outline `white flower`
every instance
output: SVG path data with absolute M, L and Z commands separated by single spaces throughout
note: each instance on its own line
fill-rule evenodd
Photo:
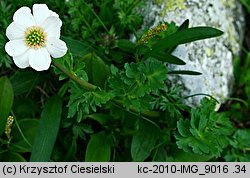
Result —
M 31 13 L 31 9 L 27 7 L 22 7 L 15 12 L 13 18 L 13 22 L 7 27 L 6 31 L 6 35 L 10 41 L 5 44 L 5 49 L 8 54 L 13 57 L 14 63 L 20 68 L 25 68 L 29 66 L 38 71 L 46 70 L 50 67 L 51 61 L 51 56 L 54 58 L 59 58 L 65 55 L 67 51 L 67 47 L 65 43 L 60 38 L 60 33 L 62 22 L 59 17 L 56 13 L 48 9 L 47 4 L 34 4 L 32 9 L 33 13 Z

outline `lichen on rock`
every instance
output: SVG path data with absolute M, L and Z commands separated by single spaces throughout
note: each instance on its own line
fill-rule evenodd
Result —
M 143 12 L 145 17 L 145 26 L 154 26 L 162 22 L 169 22 L 173 21 L 179 25 L 189 18 L 190 26 L 208 26 L 217 28 L 225 32 L 223 35 L 219 37 L 211 39 L 203 40 L 179 46 L 174 52 L 173 54 L 184 60 L 187 64 L 184 66 L 170 66 L 175 70 L 191 70 L 201 72 L 202 76 L 193 76 L 181 75 L 172 80 L 178 80 L 179 83 L 182 83 L 185 88 L 184 95 L 191 95 L 199 93 L 209 94 L 213 96 L 222 103 L 229 97 L 234 83 L 233 70 L 233 57 L 239 54 L 240 48 L 240 44 L 243 38 L 244 24 L 244 14 L 241 6 L 237 0 L 184 0 L 177 1 L 182 3 L 181 7 L 176 7 L 176 3 L 172 8 L 168 8 L 172 1 L 166 0 L 156 0 L 152 1 L 148 1 L 147 10 Z M 197 105 L 203 96 L 191 97 L 188 102 L 191 105 Z M 166 8 L 168 10 L 162 17 L 162 15 Z

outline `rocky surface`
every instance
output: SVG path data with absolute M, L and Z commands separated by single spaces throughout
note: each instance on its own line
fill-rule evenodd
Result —
M 202 76 L 189 76 L 185 75 L 178 76 L 178 82 L 184 84 L 185 90 L 185 95 L 191 95 L 201 93 L 208 94 L 213 96 L 222 103 L 229 97 L 234 83 L 233 70 L 233 57 L 239 53 L 240 49 L 240 44 L 243 38 L 244 22 L 244 14 L 241 6 L 237 0 L 154 0 L 147 3 L 147 9 L 143 12 L 145 17 L 145 26 L 154 26 L 163 21 L 169 22 L 173 21 L 179 26 L 184 20 L 189 19 L 190 21 L 190 26 L 208 26 L 217 28 L 225 32 L 222 36 L 212 39 L 203 40 L 180 46 L 174 52 L 174 54 L 184 60 L 187 64 L 184 66 L 171 66 L 175 69 L 188 70 L 192 70 L 201 72 Z M 190 97 L 188 103 L 191 104 L 197 105 L 203 96 Z

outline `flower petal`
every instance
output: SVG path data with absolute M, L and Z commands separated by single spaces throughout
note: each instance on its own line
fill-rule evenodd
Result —
M 19 26 L 25 31 L 26 28 L 32 26 L 36 25 L 35 24 L 35 22 L 33 16 L 32 16 L 30 8 L 26 7 L 22 7 L 16 11 L 13 17 L 14 22 Z
M 50 54 L 53 58 L 59 58 L 65 55 L 67 51 L 67 47 L 65 42 L 59 39 L 48 39 L 46 46 L 47 49 Z
M 12 40 L 6 43 L 5 47 L 5 51 L 11 56 L 19 56 L 28 50 L 28 48 L 25 44 L 24 40 L 23 39 L 20 39 L 16 40 Z
M 29 66 L 29 58 L 30 50 L 29 50 L 24 53 L 22 55 L 13 57 L 13 60 L 17 67 L 21 68 L 25 68 Z
M 17 26 L 13 21 L 7 28 L 6 31 L 6 36 L 7 36 L 9 40 L 20 39 L 24 39 L 24 34 L 25 34 L 23 30 Z
M 51 58 L 47 50 L 45 49 L 47 48 L 38 48 L 40 49 L 35 49 L 30 51 L 29 59 L 29 63 L 31 67 L 37 71 L 41 71 L 46 70 L 50 67 L 51 62 Z
M 59 17 L 56 13 L 50 10 L 49 9 L 46 4 L 34 4 L 32 9 L 33 11 L 34 18 L 36 22 L 36 23 L 38 26 L 42 25 L 43 22 L 50 16 L 54 16 Z
M 51 16 L 47 18 L 42 25 L 42 26 L 47 34 L 47 37 L 50 38 L 59 38 L 60 36 L 60 30 L 62 25 L 62 21 L 58 18 L 54 16 Z

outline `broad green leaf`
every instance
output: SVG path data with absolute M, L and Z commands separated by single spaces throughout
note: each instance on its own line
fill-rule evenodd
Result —
M 30 92 L 36 87 L 38 83 L 42 82 L 47 79 L 47 77 L 48 75 L 41 73 L 40 73 L 33 71 L 24 71 L 18 70 L 10 79 L 10 80 L 12 84 L 15 96 L 28 92 Z
M 33 143 L 32 150 L 30 160 L 31 161 L 38 162 L 49 161 L 50 159 L 57 136 L 60 124 L 62 109 L 62 99 L 58 96 L 54 96 L 50 98 L 49 98 L 45 105 L 43 112 L 42 112 L 37 132 L 35 136 L 34 145 Z
M 66 42 L 66 43 L 68 47 L 73 55 L 74 56 L 82 57 L 83 56 L 89 53 L 94 51 L 94 50 L 89 43 L 85 42 L 78 41 L 70 38 L 64 37 L 61 38 Z
M 11 84 L 8 78 L 6 77 L 1 77 L 0 80 L 0 135 L 4 132 L 7 119 L 11 110 L 13 104 L 14 96 L 13 89 Z
M 182 70 L 178 70 L 176 71 L 169 71 L 168 74 L 174 74 L 189 75 L 202 75 L 202 73 L 194 71 Z
M 16 97 L 13 105 L 12 110 L 18 117 L 18 119 L 21 118 L 29 118 L 36 117 L 36 115 L 41 113 L 41 109 L 38 102 L 31 97 Z
M 132 52 L 130 53 L 134 52 L 135 46 L 131 41 L 124 39 L 122 39 L 118 41 L 118 44 L 117 44 L 120 49 L 127 52 Z
M 155 45 L 152 46 L 152 50 L 144 57 L 147 58 L 153 54 L 160 52 L 158 51 L 163 51 L 166 49 L 170 48 L 175 47 L 178 45 L 187 43 L 203 39 L 205 39 L 219 36 L 223 34 L 223 32 L 217 29 L 209 27 L 192 27 L 194 28 L 189 28 L 178 31 L 175 33 L 163 39 L 158 41 Z
M 140 120 L 139 123 L 139 129 L 136 135 L 133 136 L 131 147 L 131 152 L 133 160 L 134 161 L 144 161 L 150 154 L 153 149 L 154 149 L 156 142 L 158 139 L 160 135 L 160 131 L 158 127 L 149 122 L 144 120 Z
M 72 142 L 65 156 L 64 161 L 72 161 L 72 158 L 74 158 L 76 154 L 77 150 L 77 141 L 76 137 L 73 137 Z
M 86 55 L 80 60 L 83 60 L 85 64 L 85 66 L 84 70 L 85 70 L 88 76 L 88 81 L 93 84 L 102 88 L 104 88 L 106 82 L 109 75 L 109 69 L 105 63 L 104 63 L 102 59 L 97 56 L 97 55 L 93 53 L 90 53 Z
M 85 158 L 86 163 L 87 162 L 106 162 L 110 161 L 111 148 L 112 144 L 111 136 L 107 135 L 103 132 L 101 132 L 91 136 L 91 138 L 87 146 Z
M 103 126 L 106 126 L 111 120 L 112 116 L 108 115 L 109 114 L 99 113 L 94 113 L 87 116 L 87 117 L 92 119 L 98 122 Z
M 15 152 L 7 151 L 9 152 L 4 153 L 2 156 L 1 161 L 6 162 L 26 162 L 25 158 L 19 154 Z
M 168 53 L 162 53 L 158 52 L 160 53 L 154 53 L 150 56 L 160 61 L 167 62 L 171 64 L 181 65 L 185 65 L 186 63 L 182 60 L 177 57 L 172 55 Z
M 23 134 L 24 135 L 22 135 L 17 127 L 17 124 L 15 124 L 12 130 L 11 134 L 12 138 L 11 143 L 9 147 L 9 149 L 15 152 L 31 152 L 31 147 L 34 141 L 35 136 L 39 123 L 38 119 L 23 119 L 19 121 L 18 120 L 18 124 Z M 23 136 L 24 136 L 26 140 L 24 140 Z M 16 122 L 15 120 L 14 123 Z
M 66 43 L 71 52 L 74 57 L 82 57 L 88 54 L 89 53 L 95 52 L 96 54 L 104 60 L 106 61 L 110 61 L 103 53 L 91 46 L 91 44 L 90 44 L 85 41 L 80 41 L 65 37 L 62 37 L 62 38 Z

